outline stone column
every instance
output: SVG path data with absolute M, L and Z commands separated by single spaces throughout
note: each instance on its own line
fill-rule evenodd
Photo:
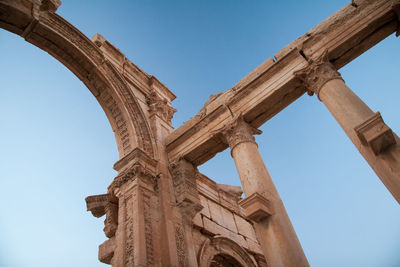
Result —
M 225 126 L 222 132 L 225 140 L 229 145 L 231 149 L 231 154 L 235 162 L 243 188 L 245 194 L 245 198 L 239 202 L 245 212 L 247 217 L 254 222 L 256 233 L 269 266 L 309 266 L 301 246 L 283 204 L 259 152 L 253 134 L 258 134 L 262 132 L 252 127 L 244 121 L 243 116 L 239 116 L 234 119 L 232 124 Z
M 322 101 L 369 164 L 396 200 L 400 203 L 400 152 L 399 139 L 384 122 L 379 112 L 374 113 L 364 102 L 347 87 L 341 76 L 334 66 L 330 63 L 327 56 L 327 51 L 320 58 L 315 61 L 311 61 L 308 67 L 296 73 L 308 90 L 310 95 L 316 93 L 321 102 Z

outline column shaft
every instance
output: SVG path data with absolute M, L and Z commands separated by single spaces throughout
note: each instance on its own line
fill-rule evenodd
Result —
M 225 126 L 222 131 L 225 140 L 229 145 L 231 149 L 231 154 L 235 162 L 243 188 L 246 197 L 240 203 L 249 219 L 253 221 L 258 239 L 260 243 L 269 266 L 309 266 L 299 241 L 275 186 L 259 152 L 253 136 L 253 134 L 259 134 L 262 132 L 253 128 L 245 122 L 242 116 L 237 116 L 230 125 Z
M 365 159 L 400 205 L 400 154 L 399 139 L 395 134 L 394 137 L 396 143 L 380 153 L 376 155 L 371 147 L 363 144 L 356 132 L 355 128 L 359 125 L 368 120 L 374 113 L 368 106 L 347 87 L 343 80 L 339 79 L 335 79 L 327 82 L 322 86 L 319 92 L 319 97 L 337 121 Z
M 309 265 L 296 234 L 274 184 L 271 178 L 255 143 L 251 142 L 244 142 L 235 146 L 232 150 L 232 156 L 239 174 L 246 198 L 254 194 L 258 193 L 270 201 L 273 215 L 254 223 L 256 232 L 269 266 L 309 266 Z

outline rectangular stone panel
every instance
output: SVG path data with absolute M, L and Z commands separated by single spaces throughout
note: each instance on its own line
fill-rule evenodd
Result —
M 252 240 L 257 242 L 257 240 L 254 228 L 253 227 L 248 221 L 241 217 L 235 214 L 234 213 L 234 217 L 238 231 L 238 233 L 248 238 L 252 239 Z
M 203 208 L 200 213 L 209 218 L 211 218 L 210 212 L 207 199 L 204 196 L 200 195 L 199 194 L 200 203 L 203 207 Z

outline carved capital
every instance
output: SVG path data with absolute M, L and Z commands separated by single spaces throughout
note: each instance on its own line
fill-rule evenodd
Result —
M 230 124 L 226 125 L 220 130 L 215 134 L 222 135 L 223 141 L 227 143 L 231 149 L 231 152 L 239 143 L 250 142 L 256 144 L 255 139 L 253 135 L 262 133 L 262 131 L 255 128 L 246 122 L 241 114 L 234 117 L 234 118 Z
M 150 116 L 157 115 L 170 125 L 171 125 L 171 121 L 175 112 L 177 111 L 176 109 L 170 106 L 167 100 L 162 98 L 157 94 L 155 90 L 152 90 L 148 99 L 147 98 L 147 103 L 149 107 Z
M 136 162 L 132 164 L 127 168 L 122 171 L 116 176 L 111 184 L 108 188 L 109 192 L 114 192 L 115 189 L 120 187 L 129 181 L 133 181 L 134 180 L 139 179 L 147 184 L 154 186 L 155 186 L 157 181 L 157 177 L 155 173 L 150 169 L 143 165 L 138 162 Z
M 314 60 L 309 60 L 309 65 L 303 69 L 295 72 L 294 75 L 301 81 L 308 91 L 309 96 L 316 93 L 319 99 L 319 94 L 320 90 L 324 84 L 331 80 L 338 79 L 343 80 L 340 73 L 336 69 L 330 62 L 328 58 L 328 50 L 327 49 L 318 59 Z

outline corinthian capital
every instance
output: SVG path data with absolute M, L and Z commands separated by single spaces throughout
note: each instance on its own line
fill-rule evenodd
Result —
M 325 51 L 318 59 L 314 60 L 309 60 L 309 65 L 303 69 L 298 71 L 294 73 L 296 77 L 300 79 L 308 91 L 309 96 L 315 93 L 319 96 L 320 90 L 324 84 L 331 80 L 336 79 L 342 79 L 340 74 L 328 59 L 328 50 Z
M 241 114 L 234 117 L 234 118 L 230 124 L 224 126 L 218 133 L 218 134 L 222 135 L 222 139 L 228 144 L 232 151 L 234 147 L 241 143 L 247 142 L 256 143 L 253 134 L 262 134 L 262 131 L 255 128 L 246 122 Z

